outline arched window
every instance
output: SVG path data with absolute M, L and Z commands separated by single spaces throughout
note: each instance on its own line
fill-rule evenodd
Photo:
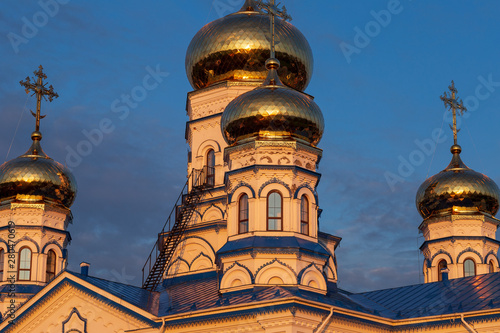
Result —
M 442 270 L 447 268 L 447 264 L 446 260 L 442 259 L 438 264 L 438 281 L 442 281 L 442 274 L 443 274 Z
M 304 194 L 301 199 L 301 233 L 304 234 L 308 235 L 309 233 L 309 202 L 306 196 Z
M 54 278 L 55 277 L 56 269 L 56 253 L 52 250 L 51 249 L 48 253 L 47 258 L 46 278 L 46 282 L 48 282 Z
M 31 280 L 31 267 L 32 253 L 29 247 L 24 247 L 20 249 L 19 254 L 18 280 L 23 281 L 27 281 Z
M 213 186 L 215 183 L 215 153 L 213 149 L 210 149 L 207 154 L 206 167 L 207 181 L 207 185 L 209 185 Z
M 282 197 L 280 193 L 276 191 L 272 191 L 268 194 L 267 203 L 267 230 L 282 230 Z
M 239 207 L 238 205 L 239 213 L 239 226 L 238 233 L 240 234 L 249 232 L 248 231 L 249 210 L 248 207 L 248 195 L 244 194 L 240 197 L 239 202 Z
M 3 272 L 5 251 L 2 249 L 0 249 L 0 282 L 3 281 Z
M 476 274 L 476 267 L 474 260 L 470 259 L 466 259 L 463 264 L 464 266 L 464 277 L 473 276 L 477 275 Z
M 494 273 L 495 271 L 495 265 L 493 260 L 490 260 L 489 265 L 489 273 Z

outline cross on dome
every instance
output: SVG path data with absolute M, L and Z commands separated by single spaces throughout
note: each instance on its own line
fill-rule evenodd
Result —
M 461 130 L 457 129 L 457 124 L 456 120 L 457 116 L 457 110 L 462 114 L 468 110 L 463 104 L 463 100 L 458 101 L 457 93 L 457 89 L 455 87 L 453 79 L 449 88 L 451 94 L 445 91 L 443 95 L 439 97 L 444 103 L 445 107 L 452 111 L 453 117 L 453 126 L 450 125 L 451 130 L 452 129 L 454 137 L 454 145 L 457 145 L 457 133 Z
M 281 9 L 279 8 L 280 2 L 276 5 L 274 0 L 270 0 L 267 2 L 263 0 L 255 0 L 257 6 L 270 15 L 271 29 L 272 34 L 271 39 L 271 59 L 275 58 L 275 17 L 277 16 L 283 19 L 283 20 L 287 20 L 291 21 L 292 17 L 288 14 L 285 6 Z
M 30 111 L 36 120 L 36 127 L 35 131 L 38 132 L 40 124 L 40 119 L 42 119 L 46 116 L 40 114 L 41 108 L 41 102 L 42 98 L 47 101 L 47 96 L 50 103 L 53 99 L 59 97 L 57 93 L 53 91 L 53 87 L 51 84 L 48 88 L 44 87 L 48 84 L 43 82 L 44 79 L 48 79 L 45 73 L 43 73 L 43 68 L 40 64 L 38 71 L 34 71 L 34 75 L 38 78 L 36 79 L 32 77 L 33 83 L 28 75 L 24 82 L 20 81 L 21 86 L 24 86 L 27 94 L 33 91 L 32 96 L 36 94 L 37 98 L 37 106 L 36 113 Z

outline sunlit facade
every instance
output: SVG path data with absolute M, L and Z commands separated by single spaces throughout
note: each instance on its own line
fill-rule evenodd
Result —
M 417 193 L 417 206 L 423 218 L 419 230 L 424 234 L 425 284 L 361 293 L 352 293 L 338 288 L 336 249 L 341 238 L 320 231 L 320 199 L 316 190 L 322 177 L 317 171 L 322 155 L 320 141 L 325 129 L 322 112 L 312 96 L 304 92 L 312 76 L 313 58 L 308 42 L 298 29 L 286 21 L 286 11 L 275 7 L 276 54 L 269 51 L 272 18 L 258 1 L 246 0 L 241 10 L 206 25 L 193 38 L 186 56 L 186 71 L 193 90 L 187 94 L 186 140 L 189 146 L 186 190 L 172 214 L 173 227 L 159 233 L 157 244 L 145 264 L 143 286 L 131 286 L 94 277 L 88 263 L 82 263 L 80 273 L 66 271 L 67 245 L 71 238 L 66 229 L 72 218 L 70 207 L 76 195 L 76 184 L 71 173 L 46 156 L 39 145 L 41 137 L 37 129 L 32 137 L 34 146 L 24 155 L 0 166 L 0 237 L 0 288 L 1 332 L 123 333 L 128 332 L 268 332 L 272 333 L 367 332 L 497 332 L 500 324 L 500 279 L 495 234 L 497 226 L 498 188 L 492 180 L 469 169 L 461 162 L 457 144 L 452 147 L 453 159 L 448 169 L 424 182 Z M 450 182 L 458 186 L 455 190 L 437 192 L 441 185 L 449 189 Z M 12 252 L 7 239 L 15 232 L 16 241 Z M 16 267 L 9 267 L 10 251 L 15 257 Z M 15 276 L 15 297 L 11 291 L 11 273 Z M 15 178 L 27 169 L 31 174 Z M 21 158 L 23 167 L 14 167 Z M 43 172 L 37 166 L 45 161 Z

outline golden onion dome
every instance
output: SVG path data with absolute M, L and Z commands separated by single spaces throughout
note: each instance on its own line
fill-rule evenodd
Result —
M 264 64 L 270 56 L 270 19 L 268 15 L 258 10 L 254 1 L 247 0 L 241 10 L 214 21 L 206 25 L 194 36 L 187 50 L 185 65 L 187 75 L 191 84 L 194 89 L 200 89 L 225 80 L 247 81 L 264 80 L 267 74 Z M 301 32 L 291 24 L 283 20 L 276 19 L 276 56 L 281 62 L 279 76 L 283 83 L 295 89 L 303 91 L 309 84 L 313 69 L 313 55 L 308 42 Z
M 40 144 L 41 135 L 38 131 L 32 134 L 33 143 L 27 152 L 16 158 L 0 165 L 0 202 L 13 200 L 24 202 L 37 202 L 42 201 L 51 202 L 62 205 L 68 209 L 74 201 L 77 190 L 76 182 L 71 172 L 61 164 L 48 157 L 43 151 Z
M 427 179 L 420 187 L 417 192 L 416 201 L 417 208 L 422 217 L 425 219 L 434 215 L 454 213 L 484 213 L 493 216 L 497 213 L 499 206 L 500 191 L 496 183 L 487 176 L 468 168 L 461 160 L 460 156 L 461 149 L 459 145 L 454 145 L 450 148 L 453 155 L 451 162 L 446 169 L 435 175 Z
M 241 95 L 230 102 L 224 111 L 221 120 L 221 128 L 227 142 L 231 145 L 254 138 L 268 140 L 276 140 L 297 139 L 316 146 L 320 140 L 324 130 L 324 119 L 320 109 L 311 96 L 285 86 L 280 82 L 277 72 L 280 63 L 275 59 L 270 59 L 266 62 L 266 66 L 269 70 L 269 74 L 262 86 Z

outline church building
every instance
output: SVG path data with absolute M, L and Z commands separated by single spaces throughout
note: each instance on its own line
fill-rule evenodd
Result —
M 72 238 L 67 228 L 74 220 L 70 207 L 77 197 L 77 184 L 73 175 L 66 167 L 50 158 L 42 149 L 43 104 L 58 97 L 41 67 L 20 84 L 37 98 L 36 123 L 30 148 L 21 156 L 0 165 L 0 333 L 69 333 L 264 332 L 268 333 L 441 332 L 500 332 L 500 273 L 496 232 L 500 221 L 494 217 L 499 208 L 500 190 L 492 179 L 467 167 L 460 157 L 461 148 L 458 144 L 456 117 L 466 111 L 453 82 L 441 98 L 453 115 L 454 142 L 451 148 L 451 162 L 444 170 L 424 181 L 416 193 L 416 206 L 423 220 L 414 222 L 425 238 L 420 248 L 425 259 L 423 267 L 424 284 L 358 293 L 338 288 L 336 249 L 342 238 L 320 231 L 320 217 L 322 210 L 317 190 L 321 176 L 318 172 L 322 151 L 320 143 L 325 127 L 322 111 L 306 89 L 312 77 L 313 53 L 305 36 L 289 22 L 290 14 L 272 1 L 246 0 L 241 10 L 204 25 L 192 39 L 186 54 L 186 73 L 193 90 L 187 93 L 185 138 L 189 146 L 186 183 L 142 270 L 143 286 L 131 286 L 93 276 L 88 263 L 82 263 L 80 272 L 67 271 L 68 244 Z

